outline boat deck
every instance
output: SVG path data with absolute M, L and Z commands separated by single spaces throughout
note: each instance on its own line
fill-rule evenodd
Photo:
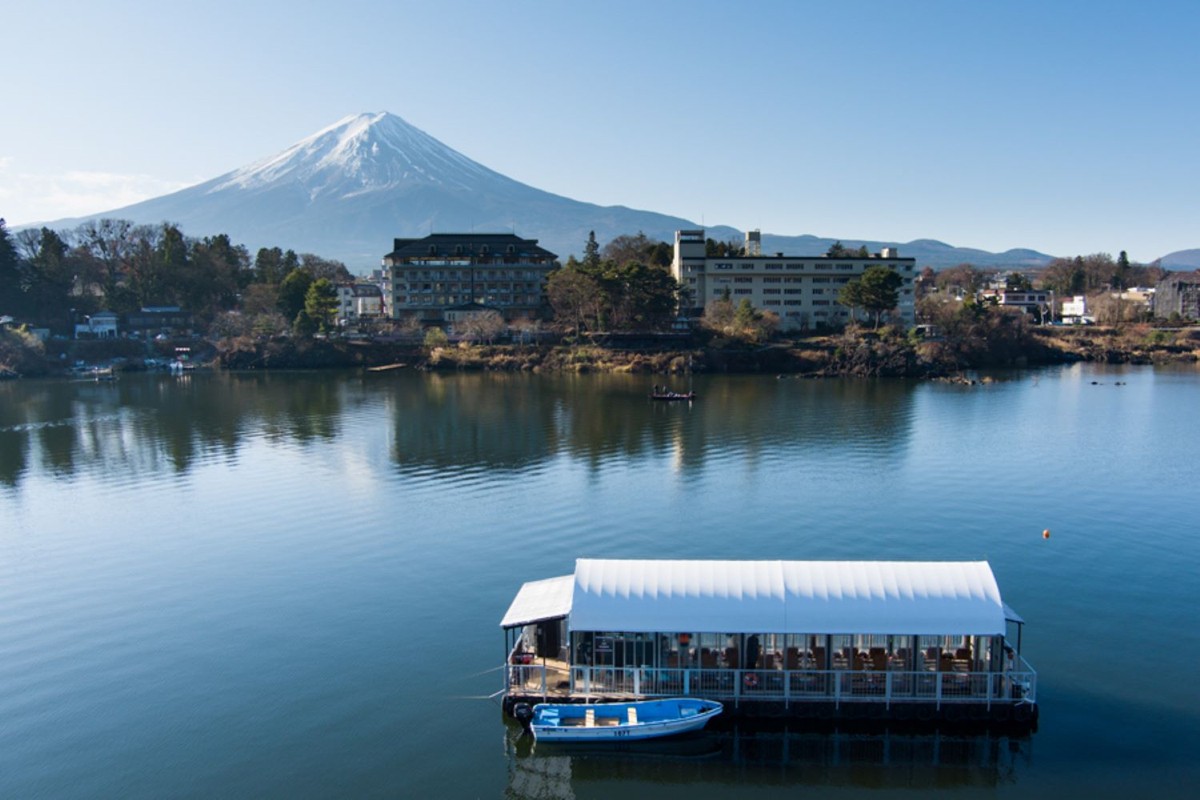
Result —
M 985 719 L 1027 721 L 1036 718 L 1036 673 L 1021 661 L 1022 669 L 999 673 L 954 671 L 787 670 L 673 669 L 573 667 L 564 661 L 538 658 L 535 662 L 508 666 L 505 691 L 508 702 L 569 702 L 588 703 L 681 696 L 718 700 L 731 707 L 746 707 L 750 713 L 771 713 L 780 708 L 784 713 L 823 717 L 861 716 L 909 719 Z

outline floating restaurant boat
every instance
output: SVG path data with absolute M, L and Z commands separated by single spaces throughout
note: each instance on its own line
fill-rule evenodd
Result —
M 1037 718 L 1036 673 L 1021 655 L 1022 619 L 1003 602 L 988 562 L 624 560 L 578 559 L 573 574 L 523 584 L 501 622 L 508 654 L 503 691 L 509 714 L 518 703 L 604 703 L 682 697 L 722 702 L 727 713 L 743 716 L 784 714 L 802 717 L 1033 723 Z
M 525 703 L 513 708 L 513 715 L 539 740 L 570 742 L 624 741 L 665 737 L 702 729 L 714 717 L 722 713 L 723 705 L 718 702 L 694 698 L 672 698 L 656 700 L 591 704 L 539 703 L 530 708 Z
M 656 401 L 692 401 L 697 399 L 697 394 L 693 391 L 685 393 L 669 392 L 651 392 L 650 399 Z

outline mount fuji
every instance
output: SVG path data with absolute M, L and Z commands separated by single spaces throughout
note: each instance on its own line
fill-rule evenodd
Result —
M 431 232 L 512 231 L 525 238 L 533 238 L 565 260 L 567 254 L 580 252 L 592 229 L 602 244 L 620 234 L 643 231 L 649 236 L 671 241 L 674 229 L 696 227 L 685 219 L 620 206 L 604 207 L 552 194 L 510 179 L 466 157 L 393 114 L 385 112 L 349 116 L 273 156 L 177 192 L 85 218 L 60 221 L 67 226 L 89 219 L 116 217 L 154 225 L 165 220 L 178 223 L 187 235 L 200 236 L 224 233 L 254 251 L 261 246 L 276 246 L 342 260 L 355 272 L 378 265 L 396 237 L 421 237 Z M 712 235 L 724 238 L 739 235 L 733 228 L 715 228 Z
M 699 227 L 690 220 L 621 206 L 599 206 L 539 190 L 493 171 L 449 147 L 395 115 L 381 112 L 349 116 L 275 155 L 200 184 L 173 193 L 95 215 L 47 224 L 62 229 L 92 218 L 113 217 L 149 224 L 176 222 L 190 237 L 225 233 L 254 252 L 261 246 L 276 246 L 342 260 L 356 273 L 377 266 L 395 237 L 421 237 L 431 232 L 512 231 L 562 256 L 580 252 L 591 230 L 602 244 L 619 235 L 641 232 L 652 238 L 672 242 L 674 230 Z M 976 265 L 1035 266 L 1049 262 L 1050 257 L 1032 250 L 1014 250 L 999 254 L 957 248 L 928 239 L 907 243 L 843 240 L 848 246 L 899 247 L 902 255 L 916 257 L 919 265 L 948 266 L 968 261 Z M 823 254 L 835 240 L 811 236 L 762 235 L 763 251 L 807 255 Z M 743 236 L 735 227 L 707 227 L 709 237 L 725 241 Z

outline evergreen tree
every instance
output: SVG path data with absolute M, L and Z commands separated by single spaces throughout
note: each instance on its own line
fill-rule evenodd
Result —
M 1130 272 L 1130 263 L 1126 251 L 1122 250 L 1119 254 L 1113 279 L 1113 288 L 1118 289 L 1123 289 L 1128 288 Z
M 899 274 L 890 268 L 880 265 L 873 265 L 866 270 L 859 280 L 862 306 L 866 310 L 875 314 L 875 328 L 878 328 L 882 313 L 895 308 L 899 300 L 899 290 L 904 280 Z
M 307 292 L 313 281 L 312 275 L 305 270 L 296 267 L 288 273 L 279 285 L 278 300 L 278 307 L 281 314 L 287 319 L 295 319 L 299 312 L 304 309 Z
M 739 304 L 734 314 L 733 324 L 743 330 L 749 329 L 753 328 L 757 317 L 756 311 L 748 298 L 744 298 Z
M 599 246 L 595 237 L 595 232 L 590 230 L 587 242 L 585 245 L 584 257 L 582 263 L 585 270 L 594 270 L 598 269 L 600 265 Z
M 5 225 L 5 220 L 0 217 L 0 315 L 17 315 L 21 297 L 20 276 L 20 264 L 15 247 Z
M 337 291 L 332 282 L 326 278 L 318 278 L 311 284 L 306 292 L 304 310 L 318 325 L 321 330 L 326 330 L 334 323 L 333 318 L 338 308 Z
M 27 254 L 25 261 L 26 270 L 23 279 L 25 293 L 38 320 L 44 324 L 65 331 L 70 327 L 70 296 L 74 281 L 75 261 L 69 257 L 67 244 L 58 233 L 44 226 L 38 231 L 22 231 L 22 238 Z
M 838 303 L 850 309 L 850 317 L 853 322 L 855 316 L 855 311 L 859 308 L 863 306 L 864 301 L 861 280 L 856 278 L 843 285 L 840 290 L 837 299 Z

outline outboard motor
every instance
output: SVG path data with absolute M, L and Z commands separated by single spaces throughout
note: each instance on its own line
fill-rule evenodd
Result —
M 528 703 L 518 703 L 513 706 L 511 714 L 516 719 L 525 731 L 529 731 L 534 715 L 532 708 Z

